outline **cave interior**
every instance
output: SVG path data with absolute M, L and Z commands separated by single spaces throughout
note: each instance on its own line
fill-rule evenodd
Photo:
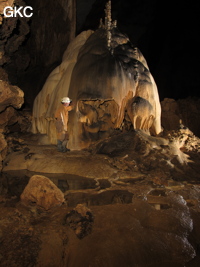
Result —
M 199 122 L 200 108 L 200 76 L 197 72 L 200 58 L 198 32 L 199 8 L 196 2 L 169 1 L 162 3 L 157 0 L 111 0 L 111 19 L 117 22 L 117 30 L 113 29 L 112 34 L 117 41 L 110 46 L 121 55 L 121 51 L 127 47 L 132 54 L 138 48 L 137 58 L 141 88 L 148 88 L 147 93 L 141 95 L 139 89 L 134 89 L 136 93 L 132 106 L 140 102 L 142 108 L 146 108 L 145 101 L 150 100 L 149 111 L 153 105 L 154 111 L 161 108 L 160 118 L 162 131 L 149 133 L 153 124 L 149 120 L 152 115 L 142 120 L 143 114 L 136 122 L 130 119 L 134 109 L 127 109 L 123 114 L 124 121 L 117 120 L 117 97 L 113 100 L 108 89 L 100 96 L 90 88 L 91 96 L 85 97 L 82 85 L 87 73 L 92 73 L 90 80 L 100 84 L 106 80 L 108 85 L 111 78 L 118 84 L 123 76 L 119 70 L 112 71 L 113 57 L 106 58 L 98 69 L 95 60 L 101 54 L 102 58 L 107 55 L 104 49 L 104 39 L 97 39 L 103 35 L 99 27 L 101 18 L 104 19 L 107 0 L 51 0 L 47 1 L 31 0 L 0 1 L 0 167 L 0 260 L 3 266 L 101 266 L 197 267 L 200 263 L 200 126 Z M 52 117 L 44 117 L 49 124 L 45 124 L 39 116 L 37 125 L 46 125 L 47 131 L 33 132 L 34 104 L 42 111 L 49 108 L 43 100 L 42 90 L 53 84 L 62 71 L 69 75 L 68 61 L 73 64 L 71 85 L 69 92 L 76 100 L 78 108 L 83 111 L 85 121 L 80 126 L 84 140 L 93 140 L 81 149 L 73 149 L 68 153 L 60 153 L 56 150 L 55 141 L 50 142 L 48 136 L 53 136 Z M 30 6 L 34 9 L 31 17 L 5 17 L 3 11 L 5 6 Z M 148 118 L 148 130 L 136 126 L 147 123 Z M 88 72 L 83 68 L 85 59 L 90 68 Z M 70 43 L 74 54 L 67 53 Z M 45 97 L 49 102 L 50 93 L 45 91 Z M 80 87 L 76 97 L 74 93 L 76 86 Z M 125 105 L 123 101 L 119 106 L 124 110 Z M 128 69 L 130 57 L 124 66 Z M 137 76 L 133 85 L 137 88 Z M 127 106 L 131 100 L 125 97 Z M 149 93 L 155 101 L 151 103 Z M 58 70 L 57 76 L 50 75 Z M 117 123 L 119 127 L 109 126 Z M 103 79 L 109 72 L 109 78 Z M 66 62 L 65 55 L 69 56 Z M 71 121 L 76 117 L 71 116 Z

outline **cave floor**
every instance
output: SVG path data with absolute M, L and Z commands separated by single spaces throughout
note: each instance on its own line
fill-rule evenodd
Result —
M 171 172 L 163 165 L 148 169 L 144 162 L 137 161 L 127 148 L 123 153 L 112 154 L 94 153 L 94 150 L 72 151 L 65 153 L 58 152 L 55 146 L 42 143 L 41 136 L 28 133 L 20 134 L 15 133 L 8 137 L 9 150 L 1 176 L 0 217 L 0 266 L 84 266 L 136 266 L 165 267 L 200 266 L 200 190 L 199 177 L 183 175 Z M 20 200 L 20 195 L 33 174 L 41 174 L 51 179 L 65 195 L 65 201 L 63 205 L 47 210 L 34 204 L 24 205 Z M 83 210 L 87 208 L 91 216 L 83 216 L 75 212 L 77 205 L 81 205 Z M 73 212 L 70 219 L 66 219 L 69 212 Z M 155 157 L 154 153 L 151 157 Z

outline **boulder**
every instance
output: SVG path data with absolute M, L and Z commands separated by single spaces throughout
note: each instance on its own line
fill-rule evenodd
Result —
M 82 204 L 78 204 L 77 206 L 66 215 L 66 224 L 72 229 L 73 229 L 77 237 L 80 239 L 84 238 L 86 236 L 92 232 L 92 228 L 94 220 L 93 214 L 92 214 L 91 210 L 84 205 Z
M 39 206 L 45 209 L 45 210 L 49 210 L 49 209 L 57 206 L 62 204 L 65 200 L 64 195 L 49 178 L 46 177 L 41 175 L 33 175 L 30 179 L 28 184 L 25 188 L 20 197 L 22 202 L 26 204 L 34 203 Z

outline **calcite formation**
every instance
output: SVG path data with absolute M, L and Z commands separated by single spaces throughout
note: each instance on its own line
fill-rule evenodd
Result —
M 115 27 L 112 31 L 112 39 L 110 51 L 108 50 L 105 41 L 106 30 L 102 29 L 97 30 L 87 41 L 80 51 L 78 59 L 73 71 L 69 91 L 69 95 L 75 102 L 78 111 L 72 115 L 69 124 L 71 131 L 71 136 L 75 136 L 78 138 L 71 141 L 72 147 L 76 147 L 77 143 L 83 139 L 81 136 L 86 135 L 84 142 L 99 139 L 105 132 L 109 132 L 116 128 L 122 128 L 126 114 L 132 123 L 134 129 L 140 129 L 152 132 L 157 134 L 161 131 L 160 122 L 160 105 L 156 86 L 149 71 L 145 60 L 138 49 L 132 46 L 126 36 L 122 35 Z
M 51 143 L 56 143 L 56 138 L 54 117 L 54 113 L 59 103 L 62 96 L 68 96 L 73 100 L 74 109 L 70 114 L 68 126 L 70 136 L 69 145 L 70 149 L 81 149 L 88 146 L 93 142 L 108 136 L 115 129 L 122 129 L 124 125 L 127 121 L 131 123 L 134 129 L 144 130 L 147 134 L 159 134 L 161 131 L 161 110 L 157 88 L 154 80 L 150 72 L 146 61 L 137 47 L 133 46 L 128 37 L 120 32 L 114 23 L 110 21 L 109 11 L 107 12 L 106 23 L 93 33 L 90 31 L 82 32 L 69 46 L 64 55 L 62 64 L 53 71 L 48 78 L 42 90 L 35 100 L 33 114 L 33 127 L 32 131 L 35 133 L 39 132 L 48 135 Z
M 63 56 L 63 59 L 61 64 L 51 72 L 44 85 L 42 89 L 35 99 L 33 109 L 32 133 L 40 133 L 48 135 L 51 143 L 56 143 L 56 132 L 54 118 L 54 114 L 57 108 L 60 104 L 61 98 L 68 94 L 70 84 L 71 76 L 74 66 L 76 63 L 78 54 L 80 49 L 83 45 L 87 39 L 93 32 L 91 31 L 86 31 L 77 36 L 75 40 L 70 43 Z

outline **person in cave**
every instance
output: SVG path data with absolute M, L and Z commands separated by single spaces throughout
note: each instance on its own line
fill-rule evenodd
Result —
M 67 144 L 69 139 L 69 135 L 67 130 L 68 118 L 68 112 L 72 110 L 73 109 L 72 102 L 69 97 L 63 97 L 61 100 L 61 105 L 57 110 L 55 113 L 56 124 L 57 138 L 57 148 L 59 152 L 61 152 L 65 153 L 66 152 L 71 150 L 67 148 Z

